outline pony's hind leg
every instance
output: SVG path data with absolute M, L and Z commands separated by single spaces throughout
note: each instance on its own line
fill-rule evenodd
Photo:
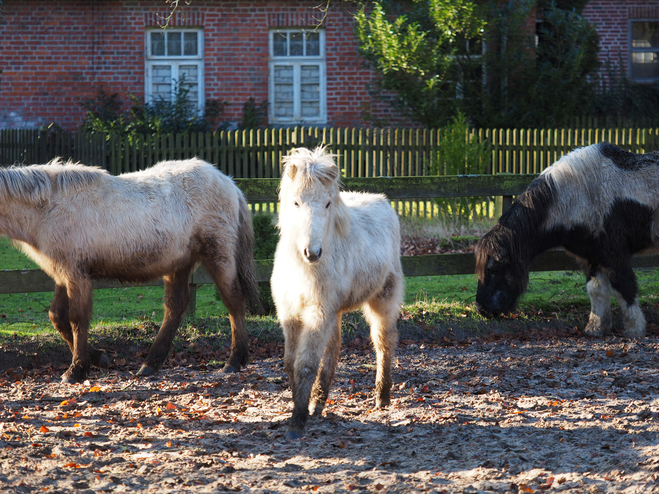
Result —
M 403 285 L 402 276 L 398 276 L 392 273 L 389 277 L 382 291 L 377 295 L 368 301 L 364 308 L 364 314 L 371 330 L 371 337 L 376 354 L 376 376 L 375 391 L 376 407 L 384 407 L 390 404 L 392 382 L 391 373 L 391 368 L 394 352 L 398 339 L 398 334 L 396 323 L 403 295 Z
M 55 288 L 55 294 L 49 310 L 49 317 L 54 327 L 61 335 L 68 345 L 73 355 L 74 346 L 73 335 L 69 315 L 69 301 L 65 285 L 58 285 Z M 108 357 L 104 351 L 89 347 L 90 364 L 102 368 L 107 368 L 109 365 Z
M 312 392 L 309 409 L 311 414 L 317 416 L 321 415 L 329 395 L 330 386 L 333 381 L 340 355 L 341 341 L 341 316 L 338 314 L 336 328 L 329 340 L 322 357 L 317 378 Z
M 58 329 L 69 345 L 72 352 L 72 362 L 69 368 L 62 376 L 62 382 L 69 383 L 74 383 L 82 381 L 87 377 L 90 365 L 90 350 L 88 344 L 88 333 L 92 307 L 92 282 L 88 279 L 80 278 L 67 284 L 65 297 L 61 289 L 57 291 L 53 304 L 55 308 L 51 304 L 51 321 L 61 325 Z M 68 299 L 68 325 L 63 323 L 66 312 L 64 299 Z
M 609 278 L 601 271 L 597 271 L 589 276 L 587 283 L 587 289 L 591 303 L 591 310 L 586 328 L 584 329 L 584 333 L 593 336 L 605 336 L 611 334 L 612 324 L 612 319 L 610 301 L 611 294 Z
M 238 372 L 247 364 L 249 356 L 249 341 L 246 326 L 246 302 L 236 269 L 235 263 L 231 260 L 227 260 L 220 265 L 210 262 L 204 262 L 205 267 L 213 279 L 218 289 L 229 314 L 232 336 L 230 355 L 222 372 Z
M 188 266 L 164 277 L 165 291 L 164 316 L 162 324 L 155 340 L 150 349 L 145 362 L 136 374 L 146 376 L 152 375 L 160 369 L 168 355 L 177 330 L 188 306 L 190 297 L 189 286 L 189 278 L 193 266 Z

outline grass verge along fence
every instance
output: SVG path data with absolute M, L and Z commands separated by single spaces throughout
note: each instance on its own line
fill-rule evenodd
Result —
M 422 197 L 504 196 L 504 203 L 510 204 L 513 197 L 524 190 L 536 175 L 501 174 L 497 175 L 402 177 L 390 178 L 344 178 L 345 189 L 357 191 L 385 193 L 391 200 Z M 475 270 L 475 259 L 473 254 L 441 254 L 401 258 L 405 277 L 473 274 Z M 0 294 L 15 293 L 45 292 L 54 290 L 54 281 L 41 270 L 22 270 L 0 271 Z M 276 202 L 279 179 L 236 179 L 237 184 L 243 191 L 250 202 Z M 574 259 L 561 251 L 549 251 L 538 256 L 531 265 L 531 271 L 579 270 L 579 266 Z M 187 314 L 194 315 L 196 304 L 196 289 L 198 285 L 214 283 L 202 266 L 190 278 L 191 296 Z M 124 284 L 111 280 L 99 280 L 94 284 L 94 288 L 111 288 L 127 286 L 162 286 L 162 280 L 133 284 Z M 273 260 L 256 260 L 257 278 L 262 284 L 270 281 Z M 659 267 L 659 255 L 634 256 L 632 263 L 634 268 Z

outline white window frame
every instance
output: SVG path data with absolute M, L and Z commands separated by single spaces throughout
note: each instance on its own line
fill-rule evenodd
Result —
M 659 47 L 633 47 L 633 27 L 634 23 L 655 23 L 659 24 L 659 19 L 655 18 L 649 18 L 647 19 L 630 19 L 628 29 L 628 72 L 629 78 L 638 83 L 651 83 L 659 81 L 659 72 L 657 77 L 651 78 L 647 78 L 634 77 L 632 71 L 632 65 L 634 54 L 654 54 L 655 59 L 659 57 Z
M 204 76 L 204 42 L 203 29 L 199 28 L 169 28 L 164 31 L 166 37 L 168 33 L 197 33 L 197 55 L 152 55 L 151 34 L 155 32 L 163 32 L 162 28 L 147 29 L 145 38 L 146 52 L 145 75 L 145 101 L 151 103 L 154 101 L 153 89 L 153 70 L 154 66 L 169 65 L 171 72 L 172 86 L 171 101 L 175 100 L 174 99 L 177 83 L 180 79 L 180 67 L 186 65 L 196 65 L 198 77 L 197 84 L 197 99 L 196 104 L 200 113 L 203 112 L 205 101 Z
M 268 118 L 270 124 L 281 125 L 322 125 L 327 123 L 326 92 L 326 76 L 325 33 L 324 29 L 312 28 L 276 28 L 268 31 L 269 43 L 269 111 Z M 319 34 L 319 56 L 289 56 L 274 56 L 274 33 L 306 33 L 315 32 Z M 301 66 L 316 65 L 319 70 L 319 115 L 314 118 L 303 117 L 301 107 Z M 293 70 L 293 116 L 289 118 L 285 117 L 277 117 L 275 111 L 275 69 L 279 66 L 290 66 Z

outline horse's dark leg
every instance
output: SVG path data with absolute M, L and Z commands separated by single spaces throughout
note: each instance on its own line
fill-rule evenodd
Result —
M 594 271 L 588 274 L 587 289 L 591 303 L 591 310 L 586 328 L 584 329 L 584 333 L 593 336 L 606 336 L 611 334 L 612 322 L 610 299 L 611 294 L 609 277 L 600 270 Z
M 61 335 L 68 345 L 72 353 L 74 349 L 73 336 L 69 316 L 69 300 L 65 285 L 56 285 L 54 297 L 49 310 L 49 317 L 54 327 Z M 89 347 L 90 363 L 96 367 L 107 368 L 110 363 L 104 351 Z
M 322 357 L 320 368 L 312 393 L 310 403 L 310 413 L 317 416 L 321 415 L 329 395 L 330 386 L 333 381 L 340 355 L 341 341 L 341 317 L 337 314 L 337 322 L 335 330 L 329 340 Z
M 392 382 L 391 369 L 395 349 L 398 339 L 398 333 L 396 324 L 403 296 L 404 283 L 402 277 L 392 273 L 388 278 L 381 292 L 370 300 L 365 307 L 364 314 L 371 330 L 371 338 L 376 354 L 376 367 L 377 365 L 375 388 L 376 407 L 384 407 L 390 404 Z
M 643 337 L 645 333 L 646 321 L 637 297 L 638 291 L 635 273 L 631 267 L 629 260 L 627 262 L 615 267 L 610 274 L 610 278 L 614 293 L 620 304 L 624 318 L 624 331 L 623 336 L 629 338 L 636 338 Z
M 157 372 L 163 364 L 171 348 L 174 337 L 187 308 L 190 296 L 189 291 L 189 279 L 192 267 L 188 266 L 172 274 L 164 277 L 165 291 L 164 316 L 162 324 L 155 340 L 150 349 L 145 362 L 138 371 L 136 375 L 148 376 Z
M 308 320 L 302 322 L 303 328 L 299 335 L 294 355 L 289 355 L 289 359 L 293 358 L 293 375 L 294 381 L 290 384 L 294 391 L 293 396 L 294 406 L 293 413 L 289 424 L 287 438 L 294 439 L 301 437 L 309 416 L 309 404 L 312 390 L 317 377 L 321 359 L 328 345 L 329 340 L 333 337 L 337 324 L 337 319 L 334 313 L 329 313 L 319 308 L 318 313 L 308 316 Z
M 238 372 L 247 364 L 249 356 L 249 341 L 247 332 L 245 315 L 246 311 L 246 303 L 234 262 L 227 261 L 222 266 L 211 262 L 204 262 L 204 265 L 216 284 L 225 306 L 228 310 L 232 334 L 232 342 L 229 358 L 222 372 Z
M 62 381 L 68 383 L 73 383 L 83 381 L 87 376 L 90 365 L 90 353 L 88 343 L 88 334 L 92 308 L 92 282 L 88 279 L 82 278 L 67 284 L 67 295 L 69 303 L 69 320 L 73 343 L 71 347 L 72 351 L 72 363 L 68 370 L 62 375 Z M 66 340 L 67 329 L 65 327 L 63 336 Z M 60 294 L 59 301 L 64 298 Z

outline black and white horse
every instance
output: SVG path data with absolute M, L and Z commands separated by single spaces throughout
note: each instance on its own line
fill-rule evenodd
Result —
M 577 149 L 563 157 L 543 172 L 501 217 L 496 225 L 481 238 L 476 248 L 476 273 L 479 279 L 475 305 L 482 314 L 492 316 L 509 313 L 528 284 L 530 261 L 541 252 L 561 246 L 582 264 L 587 278 L 587 288 L 591 303 L 591 312 L 585 332 L 593 336 L 611 334 L 612 322 L 610 302 L 611 288 L 619 302 L 624 316 L 624 337 L 640 337 L 644 335 L 646 322 L 638 303 L 636 278 L 631 266 L 631 255 L 659 247 L 659 152 L 636 154 L 625 151 L 609 143 L 602 143 Z

